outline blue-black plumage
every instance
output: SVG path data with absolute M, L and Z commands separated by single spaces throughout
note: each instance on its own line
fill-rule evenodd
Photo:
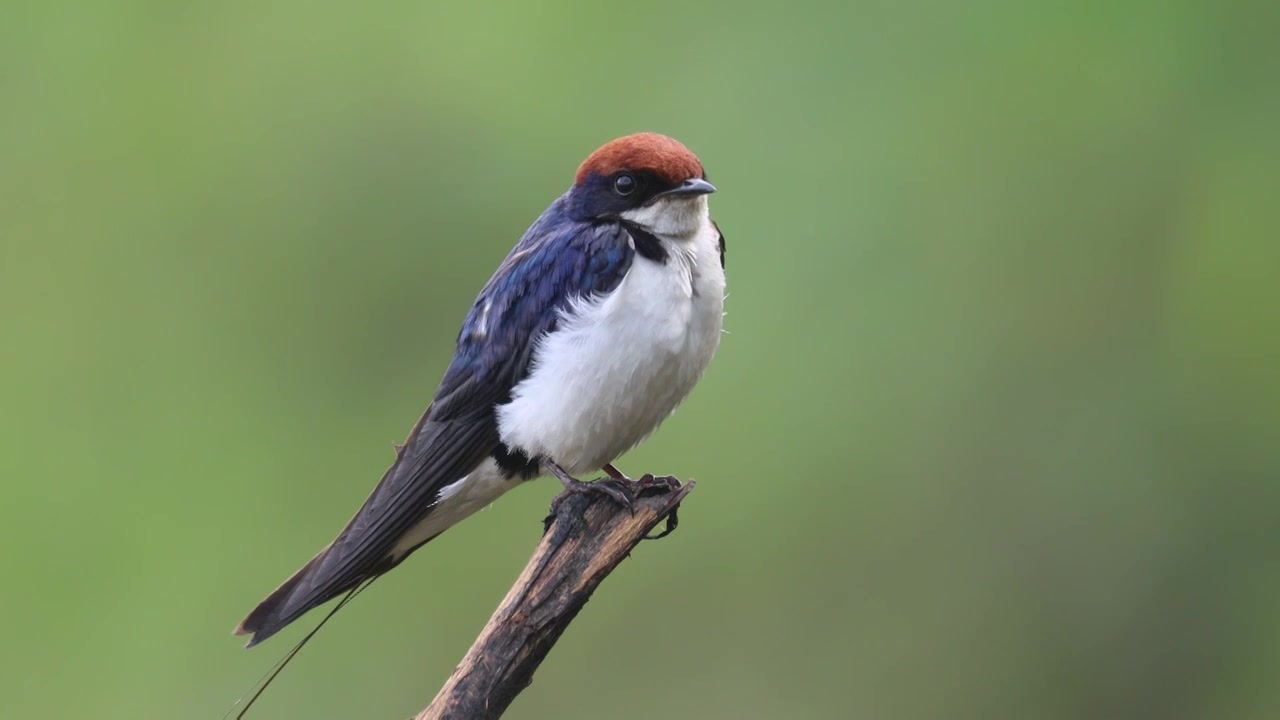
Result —
M 391 569 L 418 547 L 522 481 L 550 471 L 570 487 L 571 475 L 603 468 L 654 430 L 692 388 L 718 346 L 724 289 L 723 240 L 707 211 L 706 195 L 714 191 L 695 156 L 674 139 L 643 132 L 607 143 L 581 165 L 573 187 L 550 205 L 521 238 L 477 296 L 458 333 L 456 352 L 431 402 L 369 498 L 333 542 L 257 606 L 235 630 L 254 634 L 248 646 L 261 642 L 313 608 Z

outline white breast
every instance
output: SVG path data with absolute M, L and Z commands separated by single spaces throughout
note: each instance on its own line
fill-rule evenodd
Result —
M 502 441 L 533 455 L 548 457 L 574 475 L 597 470 L 640 442 L 662 422 L 688 394 L 713 356 L 721 334 L 725 278 L 718 253 L 718 231 L 707 221 L 692 238 L 678 241 L 662 240 L 670 256 L 664 264 L 636 256 L 628 273 L 612 294 L 578 300 L 564 315 L 556 331 L 545 337 L 536 351 L 530 375 L 514 389 L 512 402 L 497 409 Z

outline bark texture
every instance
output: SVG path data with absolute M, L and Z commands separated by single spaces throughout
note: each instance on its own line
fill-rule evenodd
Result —
M 647 475 L 630 512 L 614 501 L 597 493 L 568 495 L 548 520 L 548 527 L 526 567 L 469 650 L 431 704 L 416 716 L 415 720 L 484 719 L 499 718 L 517 695 L 530 684 L 535 670 L 602 581 L 665 519 L 667 528 L 655 537 L 660 537 L 674 528 L 678 505 L 694 487 L 693 481 L 680 485 L 668 477 L 653 481 Z

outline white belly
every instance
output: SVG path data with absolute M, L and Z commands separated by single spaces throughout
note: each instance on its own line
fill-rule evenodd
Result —
M 636 256 L 628 273 L 614 292 L 602 298 L 585 298 L 570 308 L 554 333 L 545 337 L 537 350 L 530 375 L 514 389 L 511 402 L 498 408 L 500 434 L 505 443 L 531 454 L 549 458 L 574 475 L 597 470 L 640 442 L 662 422 L 688 394 L 711 360 L 721 335 L 725 281 L 717 249 L 718 233 L 708 224 L 705 231 L 685 243 L 667 243 L 670 255 L 664 265 Z

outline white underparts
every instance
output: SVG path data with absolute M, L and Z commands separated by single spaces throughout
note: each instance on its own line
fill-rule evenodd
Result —
M 667 200 L 635 211 L 628 220 L 642 224 L 659 238 L 668 254 L 665 264 L 636 255 L 627 274 L 613 293 L 579 299 L 565 311 L 556 331 L 540 340 L 529 376 L 514 389 L 511 402 L 498 408 L 500 436 L 507 445 L 555 461 L 573 475 L 595 471 L 642 441 L 681 403 L 707 367 L 720 339 L 725 281 L 718 250 L 718 233 L 710 222 L 704 197 Z M 680 230 L 679 236 L 657 230 Z
M 579 299 L 563 312 L 557 331 L 540 339 L 529 375 L 513 391 L 510 403 L 498 407 L 499 433 L 506 446 L 553 460 L 573 475 L 596 471 L 642 441 L 680 404 L 703 373 L 718 345 L 721 333 L 725 280 L 718 249 L 719 234 L 709 220 L 705 197 L 666 200 L 631 212 L 625 217 L 657 236 L 668 254 L 665 264 L 636 255 L 620 285 L 609 294 Z M 504 476 L 494 459 L 486 459 L 473 472 L 440 488 L 430 514 L 398 540 L 390 553 L 396 560 L 522 483 Z M 483 335 L 490 319 L 491 305 L 485 304 L 474 332 Z

